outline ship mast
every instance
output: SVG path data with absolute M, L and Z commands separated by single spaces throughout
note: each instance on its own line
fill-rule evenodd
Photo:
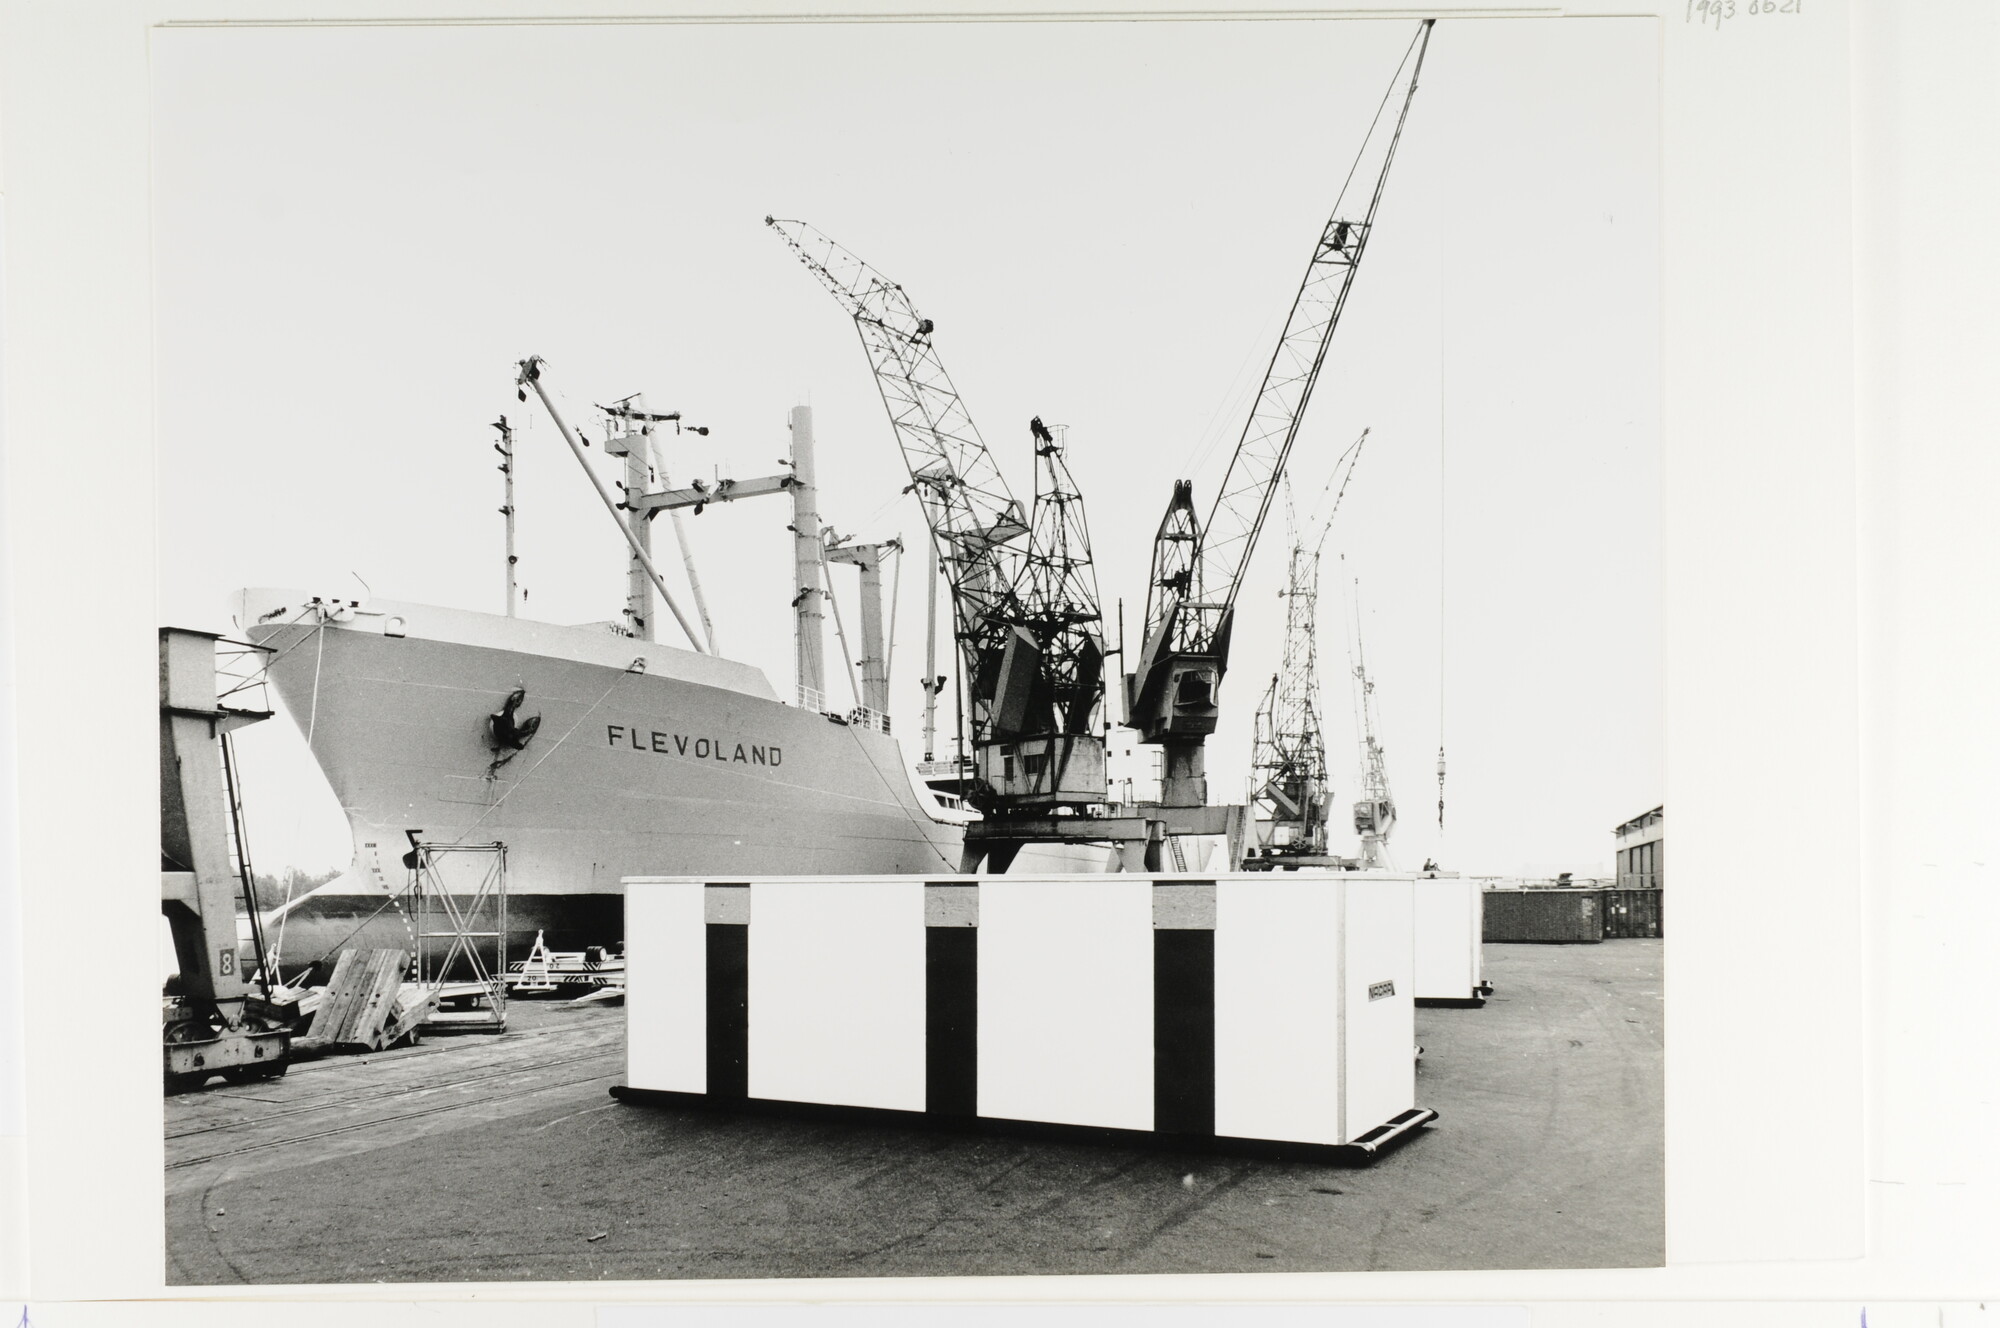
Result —
M 516 521 L 513 430 L 504 414 L 492 425 L 500 434 L 502 440 L 493 446 L 503 459 L 498 469 L 504 475 L 504 501 L 500 510 L 505 519 L 505 568 L 506 590 L 505 613 L 507 617 L 515 617 L 518 598 L 516 571 L 518 560 L 516 552 Z
M 646 411 L 643 394 L 635 394 L 600 408 L 607 420 L 606 454 L 626 458 L 626 524 L 634 528 L 641 545 L 651 554 L 650 522 L 660 509 L 634 502 L 669 482 L 653 430 L 656 424 L 672 423 L 677 436 L 683 429 L 681 412 L 653 413 Z M 720 654 L 718 640 L 679 507 L 667 509 L 709 653 Z M 651 584 L 636 556 L 629 562 L 627 617 L 633 637 L 652 641 Z M 695 434 L 707 435 L 705 426 L 688 426 Z
M 531 357 L 518 365 L 517 394 L 525 401 L 527 389 L 532 388 L 585 473 L 603 504 L 626 539 L 635 559 L 658 591 L 693 648 L 702 653 L 708 652 L 668 590 L 641 537 L 645 527 L 629 525 L 619 514 L 620 505 L 611 497 L 584 454 L 584 446 L 561 417 L 542 380 L 542 360 L 538 357 Z M 628 504 L 634 493 L 628 490 Z
M 636 395 L 604 408 L 608 427 L 603 449 L 608 456 L 623 457 L 625 470 L 623 488 L 627 495 L 652 489 L 655 466 L 650 425 L 646 423 L 642 401 Z M 627 631 L 634 639 L 656 641 L 651 602 L 652 587 L 642 555 L 649 558 L 653 551 L 649 514 L 628 508 L 623 519 L 631 545 L 627 573 L 628 588 L 624 614 Z M 714 651 L 713 633 L 696 589 L 697 611 L 708 637 L 706 649 Z M 692 578 L 692 563 L 685 558 L 685 544 L 682 550 Z
M 859 686 L 854 685 L 852 659 L 842 630 L 841 639 L 856 702 L 871 720 L 886 724 L 889 702 L 889 682 L 886 639 L 883 632 L 881 570 L 883 560 L 891 551 L 900 556 L 902 545 L 899 538 L 875 543 L 853 543 L 850 538 L 837 536 L 830 526 L 825 530 L 824 557 L 826 562 L 852 564 L 860 571 L 861 653 Z M 835 625 L 839 625 L 838 606 L 835 600 Z
M 816 505 L 816 469 L 812 407 L 801 405 L 791 409 L 788 424 L 791 442 L 792 499 L 795 570 L 795 672 L 800 704 L 815 710 L 825 710 L 823 661 L 824 613 L 820 602 L 824 594 L 822 536 Z

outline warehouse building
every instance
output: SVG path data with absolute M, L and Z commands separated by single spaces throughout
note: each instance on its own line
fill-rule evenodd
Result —
M 1620 889 L 1657 889 L 1663 887 L 1663 807 L 1655 808 L 1620 825 L 1615 830 L 1615 856 L 1618 885 Z

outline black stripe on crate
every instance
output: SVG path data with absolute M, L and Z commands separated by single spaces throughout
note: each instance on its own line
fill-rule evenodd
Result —
M 926 1108 L 933 1115 L 970 1117 L 977 1114 L 977 962 L 978 931 L 974 927 L 926 927 Z
M 1156 929 L 1154 936 L 1154 1131 L 1163 1134 L 1213 1135 L 1214 1129 L 1215 1063 L 1214 1008 L 1214 930 Z
M 706 927 L 706 1028 L 707 1096 L 712 1099 L 739 1100 L 747 1098 L 747 987 L 748 925 L 710 922 Z

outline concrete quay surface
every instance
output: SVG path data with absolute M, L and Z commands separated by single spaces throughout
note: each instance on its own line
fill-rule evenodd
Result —
M 515 1001 L 506 1035 L 433 1037 L 414 1049 L 298 1064 L 279 1082 L 213 1088 L 166 1099 L 166 1281 L 175 1286 L 439 1282 L 1395 1270 L 1655 1266 L 1664 1258 L 1661 941 L 1627 940 L 1587 946 L 1486 945 L 1486 975 L 1497 991 L 1484 1009 L 1418 1009 L 1418 1101 L 1442 1117 L 1403 1148 L 1365 1170 L 623 1105 L 606 1094 L 623 1077 L 623 1010 Z

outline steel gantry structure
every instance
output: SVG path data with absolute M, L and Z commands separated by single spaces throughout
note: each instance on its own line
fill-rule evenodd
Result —
M 1204 743 L 1217 726 L 1219 688 L 1227 665 L 1236 598 L 1366 248 L 1415 91 L 1434 20 L 1425 20 L 1402 61 L 1314 249 L 1256 399 L 1206 521 L 1197 523 L 1190 482 L 1178 481 L 1156 538 L 1143 648 L 1135 669 L 1125 675 L 1126 717 L 1143 742 L 1163 747 L 1162 805 L 1198 807 L 1207 803 Z M 1402 95 L 1392 131 L 1379 143 L 1376 133 L 1400 89 Z M 1347 202 L 1357 179 L 1364 189 L 1358 211 Z

